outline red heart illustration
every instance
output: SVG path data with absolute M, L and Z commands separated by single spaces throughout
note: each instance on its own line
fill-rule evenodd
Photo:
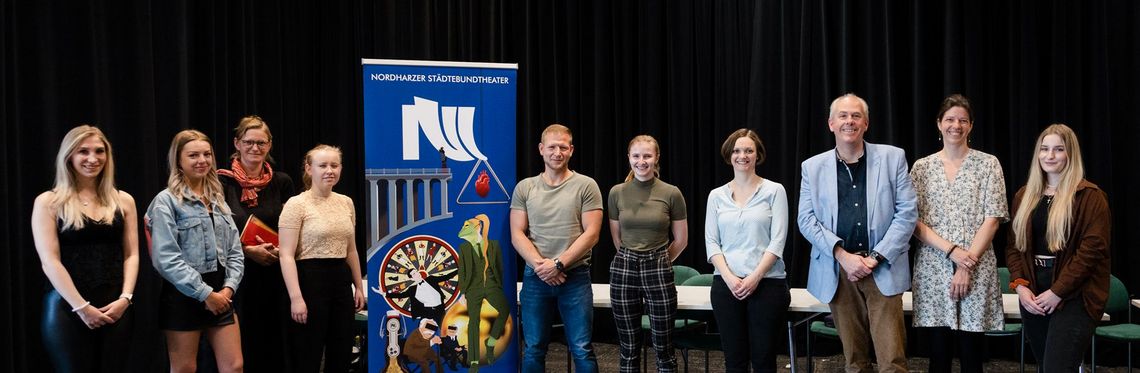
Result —
M 477 179 L 475 186 L 476 186 L 476 192 L 479 196 L 484 198 L 488 195 L 489 191 L 489 178 L 485 170 L 480 173 Z

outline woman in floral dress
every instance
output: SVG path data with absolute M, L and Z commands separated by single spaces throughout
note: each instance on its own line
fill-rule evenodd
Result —
M 943 150 L 917 161 L 910 173 L 918 196 L 919 218 L 914 234 L 922 243 L 916 258 L 912 286 L 914 298 L 914 326 L 924 328 L 931 345 L 930 372 L 949 372 L 955 346 L 959 351 L 962 372 L 981 372 L 984 355 L 984 331 L 1004 329 L 1001 293 L 991 241 L 999 224 L 1009 220 L 1002 167 L 995 156 L 969 148 L 969 134 L 974 124 L 970 102 L 963 96 L 955 94 L 944 99 L 937 119 Z

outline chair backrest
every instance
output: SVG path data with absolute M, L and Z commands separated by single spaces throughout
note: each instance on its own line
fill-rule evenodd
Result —
M 999 286 L 1002 290 L 1002 293 L 1009 294 L 1015 293 L 1009 286 L 1011 280 L 1010 275 L 1009 269 L 1006 267 L 998 267 L 997 271 L 999 279 Z
M 674 265 L 673 268 L 675 284 L 680 285 L 684 284 L 686 280 L 695 276 L 700 273 L 694 268 L 682 265 Z
M 713 274 L 700 274 L 690 278 L 683 283 L 684 286 L 711 286 L 713 282 Z
M 1113 313 L 1127 311 L 1130 303 L 1129 294 L 1123 282 L 1114 275 L 1110 275 L 1110 283 L 1109 296 L 1105 308 L 1105 313 Z

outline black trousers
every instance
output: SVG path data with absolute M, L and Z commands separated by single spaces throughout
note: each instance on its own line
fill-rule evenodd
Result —
M 56 290 L 51 290 L 44 297 L 44 312 L 41 325 L 43 340 L 50 362 L 56 372 L 62 373 L 79 372 L 125 372 L 132 326 L 132 307 L 128 307 L 122 317 L 116 322 L 93 330 L 88 328 L 78 315 L 72 312 L 69 305 Z M 116 287 L 109 287 L 83 295 L 97 307 L 101 307 L 117 299 L 122 288 Z
M 263 266 L 247 259 L 243 279 L 235 300 L 235 310 L 239 318 L 244 366 L 244 371 L 250 373 L 282 373 L 291 371 L 286 366 L 287 359 L 282 352 L 287 348 L 288 325 L 290 324 L 290 307 L 279 264 Z
M 714 315 L 719 327 L 727 372 L 748 372 L 750 362 L 754 372 L 775 372 L 777 368 L 776 363 L 776 341 L 784 329 L 785 316 L 790 302 L 790 293 L 785 279 L 762 279 L 753 294 L 743 300 L 736 299 L 719 274 L 714 280 L 709 293 Z
M 1098 321 L 1088 315 L 1082 299 L 1079 293 L 1063 301 L 1060 308 L 1051 314 L 1044 316 L 1034 315 L 1021 308 L 1025 332 L 1038 366 L 1038 372 L 1078 372 L 1085 352 L 1091 343 L 1092 334 Z M 1052 268 L 1036 267 L 1036 289 L 1049 289 L 1052 282 Z
M 958 352 L 962 373 L 983 372 L 985 352 L 985 332 L 967 332 L 959 330 L 952 330 L 948 327 L 926 327 L 918 329 L 926 332 L 931 347 L 929 363 L 930 373 L 950 373 L 955 348 Z
M 323 373 L 340 373 L 347 372 L 350 364 L 353 334 L 354 310 L 351 275 L 345 259 L 309 259 L 297 261 L 298 275 L 301 289 L 308 311 L 307 324 L 290 322 L 290 340 L 293 370 L 297 372 L 321 372 L 322 355 L 325 363 Z

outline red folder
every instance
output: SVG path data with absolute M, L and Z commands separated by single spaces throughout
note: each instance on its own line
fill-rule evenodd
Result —
M 243 245 L 250 246 L 257 245 L 263 243 L 270 243 L 275 246 L 279 246 L 279 240 L 277 231 L 269 226 L 254 215 L 250 215 L 243 228 L 240 240 Z

